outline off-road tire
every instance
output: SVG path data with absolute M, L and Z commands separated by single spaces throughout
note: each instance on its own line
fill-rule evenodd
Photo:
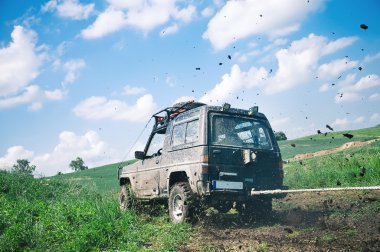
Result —
M 125 185 L 121 185 L 120 189 L 119 198 L 119 206 L 122 211 L 125 211 L 133 208 L 135 199 L 134 198 L 133 194 L 130 187 L 130 184 L 123 184 Z
M 174 184 L 171 188 L 169 196 L 168 204 L 169 210 L 169 217 L 173 223 L 177 224 L 190 221 L 191 217 L 193 213 L 194 201 L 194 196 L 191 190 L 190 186 L 188 182 L 180 182 Z

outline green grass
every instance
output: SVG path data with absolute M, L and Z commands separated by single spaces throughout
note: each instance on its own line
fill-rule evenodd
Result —
M 81 185 L 89 189 L 102 193 L 114 192 L 119 191 L 119 187 L 117 175 L 118 167 L 127 165 L 135 162 L 136 160 L 125 161 L 125 162 L 106 165 L 81 171 L 66 174 L 58 175 L 50 178 L 52 179 L 62 181 L 67 181 L 72 183 Z
M 35 251 L 173 251 L 189 237 L 190 226 L 185 224 L 179 225 L 171 224 L 166 215 L 162 213 L 155 217 L 136 213 L 132 211 L 123 212 L 119 210 L 115 193 L 100 194 L 75 184 L 55 180 L 35 179 L 29 176 L 0 171 L 0 251 L 24 251 L 28 250 Z
M 291 188 L 310 188 L 331 187 L 366 186 L 373 186 L 380 185 L 380 141 L 375 142 L 365 146 L 348 149 L 344 151 L 324 156 L 315 157 L 298 161 L 294 161 L 284 167 L 285 172 L 284 183 Z
M 283 159 L 288 159 L 298 154 L 310 153 L 334 148 L 338 147 L 348 142 L 355 141 L 365 141 L 373 139 L 380 137 L 380 125 L 375 127 L 357 130 L 353 130 L 337 132 L 330 132 L 325 136 L 324 134 L 320 134 L 308 136 L 292 140 L 280 141 L 278 142 L 280 147 Z M 341 135 L 344 133 L 349 133 L 355 136 L 351 140 Z M 295 147 L 290 146 L 294 143 Z

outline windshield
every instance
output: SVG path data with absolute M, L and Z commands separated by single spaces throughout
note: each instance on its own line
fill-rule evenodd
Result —
M 212 115 L 211 138 L 211 143 L 214 145 L 224 145 L 251 148 L 268 149 L 272 149 L 272 146 L 269 133 L 268 128 L 265 124 L 252 118 L 237 117 L 221 115 Z

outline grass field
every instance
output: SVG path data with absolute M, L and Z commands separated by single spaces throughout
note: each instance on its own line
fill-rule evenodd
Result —
M 115 193 L 100 194 L 75 184 L 55 180 L 39 179 L 26 175 L 0 171 L 0 251 L 145 251 L 173 251 L 189 237 L 190 225 L 186 224 L 176 225 L 170 223 L 163 210 L 157 209 L 158 214 L 144 213 L 136 214 L 134 210 L 123 212 L 119 209 Z

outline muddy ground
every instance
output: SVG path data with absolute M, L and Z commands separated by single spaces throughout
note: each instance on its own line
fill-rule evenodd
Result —
M 258 218 L 247 221 L 241 220 L 234 209 L 226 214 L 219 214 L 212 212 L 201 218 L 194 227 L 195 231 L 188 243 L 179 249 L 183 251 L 380 251 L 380 191 L 334 192 L 292 194 L 281 200 L 274 200 L 273 209 L 273 214 L 264 218 Z

